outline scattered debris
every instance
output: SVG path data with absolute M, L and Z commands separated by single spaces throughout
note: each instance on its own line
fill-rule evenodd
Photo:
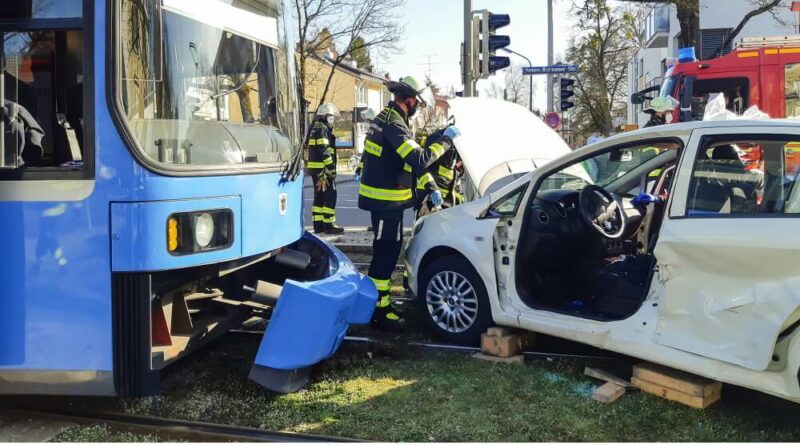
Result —
M 720 400 L 721 396 L 722 383 L 677 370 L 649 363 L 644 363 L 634 366 L 631 384 L 645 392 L 695 408 L 703 409 Z
M 612 382 L 607 382 L 596 388 L 592 394 L 592 399 L 605 404 L 611 403 L 615 401 L 625 394 L 625 387 Z

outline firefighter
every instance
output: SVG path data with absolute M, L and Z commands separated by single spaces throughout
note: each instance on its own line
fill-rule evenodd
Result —
M 416 180 L 415 199 L 415 209 L 418 217 L 428 212 L 431 208 L 422 211 L 425 204 L 425 197 L 429 198 L 430 206 L 437 208 L 448 208 L 463 202 L 463 198 L 456 189 L 458 177 L 457 166 L 459 160 L 457 150 L 450 150 L 427 168 L 425 172 Z M 435 144 L 441 144 L 445 128 L 428 135 L 423 145 L 427 148 Z
M 309 152 L 306 167 L 311 175 L 314 187 L 314 194 L 312 210 L 313 228 L 315 233 L 341 234 L 345 230 L 335 224 L 335 210 L 337 198 L 337 193 L 335 180 L 336 174 L 337 156 L 335 148 L 336 139 L 333 133 L 335 118 L 339 113 L 335 105 L 326 102 L 320 106 L 310 131 L 308 146 Z
M 671 118 L 675 105 L 675 100 L 670 97 L 657 97 L 651 100 L 650 105 L 644 112 L 650 114 L 650 119 L 644 126 L 644 128 L 667 124 L 668 122 L 668 117 Z
M 398 331 L 404 329 L 404 320 L 390 302 L 390 279 L 400 253 L 403 236 L 402 220 L 404 210 L 413 206 L 412 174 L 421 175 L 428 166 L 453 147 L 453 140 L 460 134 L 455 127 L 448 127 L 444 132 L 441 144 L 435 144 L 423 149 L 415 140 L 409 126 L 409 120 L 419 108 L 435 104 L 430 89 L 409 75 L 397 81 L 389 81 L 386 86 L 393 95 L 393 99 L 387 106 L 371 123 L 365 142 L 364 164 L 358 198 L 359 208 L 370 212 L 373 231 L 373 254 L 368 274 L 378 289 L 379 298 L 372 322 L 376 328 L 388 331 Z

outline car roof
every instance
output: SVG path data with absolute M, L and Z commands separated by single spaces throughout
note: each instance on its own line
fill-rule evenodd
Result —
M 735 119 L 734 120 L 714 121 L 696 121 L 663 125 L 639 129 L 614 135 L 600 140 L 586 146 L 591 146 L 602 143 L 603 144 L 617 140 L 622 140 L 629 139 L 633 137 L 663 137 L 676 136 L 689 133 L 695 130 L 704 129 L 736 128 L 757 126 L 770 128 L 792 126 L 800 128 L 800 120 L 790 119 L 769 119 L 757 120 Z

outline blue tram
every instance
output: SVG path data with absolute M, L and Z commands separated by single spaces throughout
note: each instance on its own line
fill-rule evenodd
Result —
M 350 323 L 368 323 L 377 298 L 374 286 L 339 252 L 303 230 L 300 148 L 291 27 L 282 0 L 17 0 L 0 2 L 0 103 L 0 234 L 0 394 L 144 395 L 157 390 L 160 370 L 254 315 L 270 320 L 249 377 L 275 391 L 292 391 L 305 383 L 308 368 L 336 352 Z

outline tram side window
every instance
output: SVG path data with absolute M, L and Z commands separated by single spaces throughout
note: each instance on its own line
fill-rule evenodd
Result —
M 13 169 L 55 168 L 73 170 L 83 165 L 83 45 L 82 32 L 75 30 L 2 31 L 3 45 L 0 55 L 0 91 L 2 102 L 0 113 L 3 137 L 0 141 L 0 168 Z

